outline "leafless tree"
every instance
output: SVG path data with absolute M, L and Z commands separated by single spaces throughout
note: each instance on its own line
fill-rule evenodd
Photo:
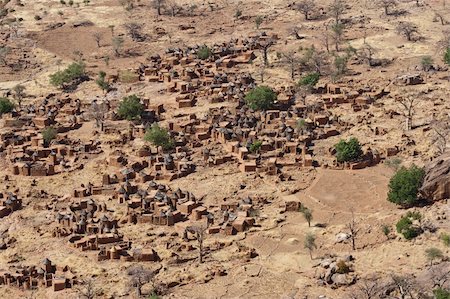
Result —
M 433 285 L 433 289 L 436 288 L 445 288 L 449 287 L 450 279 L 450 266 L 449 262 L 445 262 L 438 265 L 433 266 L 429 268 L 429 271 L 431 282 Z
M 310 46 L 312 47 L 306 49 L 301 59 L 300 60 L 300 65 L 303 70 L 316 72 L 320 74 L 323 74 L 324 70 L 328 65 L 328 58 L 325 52 L 318 51 L 314 46 Z
M 406 130 L 411 130 L 412 128 L 413 115 L 415 114 L 415 106 L 417 106 L 418 102 L 418 95 L 411 94 L 401 97 L 397 98 L 397 102 L 402 109 L 403 114 L 406 118 Z
M 372 63 L 373 55 L 375 54 L 375 50 L 372 46 L 367 43 L 365 43 L 357 52 L 358 57 L 363 60 L 366 61 L 369 66 L 373 64 Z
M 444 17 L 443 14 L 437 11 L 435 11 L 435 15 L 434 18 L 435 20 L 439 20 L 441 24 L 442 25 L 446 25 L 447 23 L 447 22 Z
M 302 39 L 301 38 L 300 34 L 299 36 L 300 28 L 299 26 L 294 26 L 289 29 L 289 34 L 295 37 L 295 39 L 300 40 L 298 39 Z
M 293 81 L 295 78 L 295 73 L 299 66 L 300 60 L 296 52 L 292 51 L 286 51 L 288 52 L 281 53 L 281 62 L 286 65 L 287 65 L 290 71 L 290 76 Z
M 203 263 L 204 250 L 203 249 L 203 243 L 206 237 L 206 233 L 207 227 L 203 226 L 189 226 L 186 228 L 186 232 L 192 233 L 197 241 L 198 242 L 199 256 L 199 263 Z
M 92 118 L 96 121 L 96 127 L 101 128 L 103 125 L 106 115 L 108 112 L 108 104 L 104 102 L 99 103 L 97 100 L 94 100 L 91 105 L 89 113 Z
M 352 244 L 352 250 L 356 250 L 355 242 L 359 229 L 357 222 L 355 220 L 354 212 L 352 208 L 351 210 L 352 218 L 350 222 L 346 225 L 346 227 L 350 232 L 350 237 Z
M 345 10 L 346 9 L 344 0 L 334 0 L 332 4 L 330 5 L 329 10 L 334 19 L 336 24 L 339 23 L 341 17 Z
M 296 9 L 302 13 L 304 14 L 305 20 L 309 20 L 310 18 L 310 14 L 315 11 L 316 7 L 316 5 L 315 0 L 302 0 L 296 5 Z
M 101 33 L 97 32 L 96 32 L 92 34 L 93 37 L 95 42 L 96 42 L 98 48 L 100 48 L 101 47 L 100 42 L 102 37 Z
M 171 16 L 174 17 L 182 10 L 182 8 L 178 3 L 176 0 L 167 0 L 166 3 L 166 4 L 169 9 L 171 13 Z
M 148 269 L 146 269 L 142 266 L 134 266 L 127 271 L 127 273 L 130 277 L 130 281 L 129 282 L 131 287 L 135 288 L 136 292 L 136 294 L 138 298 L 142 296 L 142 287 L 146 284 L 152 281 L 154 277 L 154 272 Z
M 387 16 L 391 14 L 393 12 L 389 10 L 397 6 L 397 1 L 395 0 L 379 0 L 377 4 L 384 9 L 384 12 Z
M 375 299 L 380 298 L 380 293 L 382 292 L 383 288 L 381 284 L 381 281 L 379 277 L 370 277 L 362 279 L 358 282 L 358 283 L 356 287 L 356 291 L 355 289 L 350 296 L 351 299 Z
M 161 10 L 165 4 L 166 2 L 166 0 L 152 0 L 151 3 L 152 7 L 156 9 L 157 11 L 157 15 L 160 16 L 161 14 Z
M 438 151 L 438 154 L 441 155 L 446 151 L 447 147 L 449 138 L 450 140 L 450 115 L 446 115 L 448 116 L 445 116 L 441 119 L 434 121 L 433 125 L 432 126 L 433 132 L 434 134 L 432 142 L 436 147 Z
M 259 76 L 262 84 L 263 82 L 264 84 L 265 74 L 266 70 L 264 65 L 260 65 L 258 68 L 257 73 Z
M 7 54 L 8 56 L 12 49 L 7 46 L 1 46 L 0 49 L 0 61 L 3 66 L 6 66 L 7 64 Z
M 414 37 L 414 35 L 418 34 L 418 27 L 414 24 L 411 22 L 401 22 L 397 25 L 396 29 L 397 33 L 403 35 L 407 38 L 408 41 L 412 41 Z
M 409 298 L 411 299 L 415 298 L 414 293 L 414 288 L 415 282 L 413 278 L 412 277 L 393 275 L 391 277 L 392 282 L 391 285 L 398 294 L 399 297 L 395 297 L 398 298 L 404 299 Z
M 94 299 L 95 297 L 98 292 L 95 287 L 94 281 L 92 278 L 83 282 L 83 286 L 79 291 L 82 298 L 89 299 Z
M 332 37 L 334 41 L 335 45 L 335 50 L 338 51 L 339 51 L 339 46 L 342 42 L 343 40 L 344 30 L 345 28 L 343 24 L 339 23 L 334 23 L 331 28 L 333 33 Z
M 124 26 L 133 41 L 137 42 L 141 42 L 145 40 L 145 35 L 143 34 L 142 33 L 143 24 L 139 24 L 134 22 L 130 23 L 126 23 Z
M 120 56 L 120 52 L 122 48 L 124 43 L 124 39 L 123 38 L 119 36 L 114 36 L 112 40 L 112 44 L 115 56 L 118 57 Z
M 273 39 L 268 39 L 268 40 L 261 42 L 260 43 L 260 49 L 263 55 L 263 57 L 264 65 L 267 67 L 269 63 L 268 58 L 268 54 L 269 50 L 275 43 Z

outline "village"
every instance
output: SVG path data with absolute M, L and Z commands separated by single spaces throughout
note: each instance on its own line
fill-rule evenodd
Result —
M 429 6 L 436 10 L 441 4 L 384 3 L 383 9 L 363 19 L 350 11 L 368 6 L 351 0 L 276 2 L 270 11 L 254 1 L 236 7 L 216 2 L 188 6 L 169 1 L 111 1 L 116 3 L 46 3 L 62 12 L 57 23 L 41 12 L 47 0 L 37 1 L 36 15 L 30 19 L 27 2 L 1 1 L 1 16 L 0 71 L 0 272 L 0 297 L 17 298 L 260 298 L 446 298 L 450 292 L 449 236 L 450 160 L 450 113 L 448 64 L 439 52 L 425 68 L 424 59 L 392 57 L 400 51 L 421 51 L 430 46 L 407 35 L 400 47 L 375 55 L 374 48 L 384 19 L 394 20 L 388 9 L 401 6 L 415 16 Z M 144 31 L 141 23 L 106 25 L 89 17 L 100 7 L 137 20 L 150 13 L 157 16 L 145 24 L 154 31 Z M 210 30 L 195 21 L 211 14 L 222 17 L 226 10 L 235 14 L 218 29 Z M 301 26 L 278 30 L 289 23 L 274 11 L 280 11 L 303 22 Z M 333 34 L 319 26 L 321 20 L 334 24 Z M 24 17 L 24 23 L 6 22 L 6 16 Z M 80 48 L 70 52 L 66 47 L 79 38 Z M 250 12 L 257 8 L 266 13 L 254 16 Z M 406 32 L 399 30 L 395 41 Z

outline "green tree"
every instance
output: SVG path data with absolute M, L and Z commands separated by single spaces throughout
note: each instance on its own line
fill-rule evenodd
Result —
M 85 65 L 80 62 L 76 62 L 69 65 L 65 70 L 59 71 L 55 73 L 50 75 L 50 84 L 58 87 L 63 89 L 72 84 L 77 84 L 80 80 L 84 79 L 86 75 L 85 70 Z
M 430 266 L 432 266 L 433 265 L 433 261 L 437 259 L 441 259 L 444 257 L 443 253 L 440 249 L 433 247 L 425 250 L 426 256 L 427 258 L 430 262 Z
M 270 88 L 266 86 L 259 86 L 248 92 L 245 97 L 245 101 L 247 105 L 251 108 L 255 110 L 266 110 L 271 108 L 276 100 L 277 96 L 275 92 Z
M 264 20 L 264 17 L 262 16 L 257 16 L 255 20 L 256 29 L 260 30 L 259 29 Z
M 317 248 L 317 246 L 315 242 L 316 238 L 312 233 L 308 233 L 305 237 L 304 244 L 304 248 L 308 250 L 311 260 L 313 259 L 312 256 L 312 251 Z
M 313 218 L 312 210 L 309 209 L 305 207 L 302 207 L 301 212 L 303 215 L 308 224 L 309 228 L 311 226 L 311 222 Z
M 262 141 L 258 140 L 255 140 L 250 146 L 249 148 L 250 152 L 255 153 L 259 152 L 261 148 L 262 144 Z
M 0 97 L 0 116 L 5 113 L 8 113 L 12 111 L 13 110 L 15 106 L 13 102 L 12 102 L 7 98 Z
M 144 106 L 140 103 L 140 98 L 135 95 L 129 95 L 131 96 L 124 97 L 119 105 L 117 113 L 121 118 L 129 120 L 135 120 L 140 118 L 144 110 Z
M 336 153 L 336 157 L 338 162 L 347 162 L 354 161 L 358 160 L 361 156 L 362 155 L 362 151 L 361 146 L 357 138 L 353 137 L 346 141 L 342 139 L 335 145 Z
M 21 107 L 21 104 L 23 99 L 25 95 L 24 91 L 26 90 L 25 86 L 18 84 L 19 85 L 15 85 L 12 90 L 14 93 L 14 95 L 13 96 L 17 103 L 18 103 L 19 107 Z
M 423 57 L 422 56 L 421 63 L 422 70 L 427 71 L 429 71 L 433 65 L 433 60 L 431 56 L 428 55 Z
M 153 124 L 147 131 L 144 137 L 145 140 L 152 143 L 152 144 L 156 146 L 160 146 L 165 150 L 169 150 L 173 148 L 174 146 L 174 142 L 169 133 L 166 129 L 162 128 L 158 125 L 157 124 Z
M 103 71 L 101 71 L 100 70 L 98 80 L 97 78 L 96 83 L 106 94 L 109 91 L 111 87 L 109 83 L 105 80 L 106 76 L 106 73 Z
M 202 60 L 206 60 L 207 59 L 212 55 L 212 51 L 211 50 L 208 46 L 204 45 L 198 50 L 197 55 L 197 57 Z
M 409 168 L 401 167 L 395 174 L 391 179 L 389 183 L 388 200 L 391 202 L 404 206 L 411 206 L 418 202 L 418 192 L 423 182 L 425 171 L 421 168 L 413 165 Z
M 445 246 L 450 247 L 450 235 L 446 233 L 442 233 L 440 237 L 443 242 Z
M 42 134 L 44 142 L 44 144 L 48 146 L 49 145 L 51 141 L 55 139 L 57 135 L 57 131 L 55 128 L 51 127 L 47 127 L 43 129 Z
M 396 231 L 401 234 L 406 238 L 404 239 L 410 240 L 418 236 L 421 232 L 420 228 L 415 227 L 412 222 L 411 218 L 406 215 L 407 216 L 404 216 L 397 222 L 396 227 Z

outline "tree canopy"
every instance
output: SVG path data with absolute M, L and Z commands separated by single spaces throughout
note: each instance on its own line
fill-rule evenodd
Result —
M 271 108 L 276 100 L 277 96 L 275 92 L 270 88 L 266 86 L 258 86 L 250 91 L 245 97 L 245 101 L 247 105 L 251 108 L 255 110 L 266 110 Z
M 135 95 L 129 95 L 131 96 L 124 97 L 120 104 L 119 105 L 117 113 L 121 118 L 129 120 L 135 120 L 140 118 L 144 110 L 143 106 L 140 102 L 140 98 Z
M 388 200 L 391 202 L 404 206 L 411 206 L 415 204 L 418 200 L 418 192 L 423 182 L 425 171 L 421 168 L 413 165 L 409 168 L 401 167 L 395 174 L 391 179 L 389 183 Z
M 362 151 L 361 146 L 357 138 L 353 137 L 347 141 L 342 139 L 335 145 L 336 153 L 336 157 L 338 162 L 349 162 L 358 160 L 362 154 Z

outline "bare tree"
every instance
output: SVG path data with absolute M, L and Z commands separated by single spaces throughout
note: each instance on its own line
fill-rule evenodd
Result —
M 261 42 L 260 43 L 260 49 L 263 55 L 263 57 L 264 65 L 267 67 L 269 63 L 268 58 L 268 52 L 269 50 L 275 43 L 273 39 L 268 39 L 268 40 Z
M 305 237 L 304 244 L 305 250 L 306 248 L 309 252 L 310 257 L 311 261 L 313 259 L 312 255 L 312 251 L 317 248 L 317 246 L 315 242 L 316 238 L 312 233 L 308 233 Z
M 338 51 L 339 51 L 339 46 L 342 42 L 343 41 L 344 29 L 345 28 L 343 24 L 339 23 L 334 23 L 331 28 L 333 33 L 332 37 L 334 41 L 335 45 L 335 50 Z
M 312 47 L 306 49 L 301 59 L 300 60 L 300 65 L 303 70 L 316 72 L 320 74 L 322 74 L 325 68 L 329 65 L 328 60 L 326 53 L 319 51 L 313 46 L 310 46 Z
M 357 56 L 361 59 L 365 61 L 366 61 L 369 66 L 372 66 L 373 60 L 373 55 L 375 54 L 375 50 L 372 46 L 367 43 L 364 43 L 362 47 L 357 51 Z
M 434 121 L 433 125 L 432 126 L 434 134 L 432 142 L 436 147 L 438 151 L 438 154 L 441 155 L 446 151 L 447 147 L 449 138 L 450 140 L 450 115 L 446 115 L 443 119 Z
M 131 287 L 135 288 L 136 292 L 136 294 L 138 298 L 142 296 L 142 287 L 146 284 L 152 281 L 154 277 L 154 272 L 148 269 L 146 269 L 142 266 L 137 266 L 130 268 L 127 272 L 127 273 L 130 277 L 130 281 L 129 282 Z
M 345 10 L 346 9 L 344 0 L 334 0 L 332 4 L 330 5 L 329 10 L 334 19 L 336 24 L 339 23 L 341 17 Z
M 434 19 L 436 20 L 440 19 L 439 20 L 441 24 L 442 25 L 446 25 L 447 23 L 447 22 L 444 17 L 443 14 L 437 11 L 433 12 L 435 13 Z
M 102 37 L 101 33 L 97 32 L 96 32 L 92 34 L 93 37 L 95 42 L 96 42 L 98 48 L 100 48 L 101 47 L 100 42 Z
M 436 288 L 444 288 L 449 287 L 450 277 L 450 266 L 449 262 L 445 262 L 447 263 L 442 263 L 438 265 L 435 265 L 429 268 L 430 279 L 432 284 L 433 284 L 433 289 Z
M 94 281 L 92 278 L 83 282 L 83 289 L 82 287 L 79 291 L 82 298 L 89 299 L 94 299 L 96 295 L 98 292 L 95 287 Z
M 166 0 L 152 0 L 151 3 L 152 7 L 156 9 L 157 11 L 157 15 L 160 16 L 161 14 L 161 10 L 165 4 L 166 2 Z
M 414 287 L 415 283 L 413 278 L 411 277 L 392 275 L 391 278 L 392 282 L 391 285 L 393 289 L 397 291 L 400 297 L 396 297 L 399 298 L 404 299 L 409 298 L 413 299 L 414 297 Z
M 406 130 L 411 130 L 412 126 L 413 116 L 415 112 L 415 107 L 418 103 L 418 95 L 411 95 L 413 94 L 402 97 L 396 99 L 398 103 L 402 109 L 403 113 L 406 118 Z
M 189 226 L 186 228 L 186 232 L 189 232 L 193 234 L 198 243 L 199 255 L 199 263 L 203 263 L 204 250 L 203 249 L 203 243 L 206 236 L 206 233 L 207 227 L 203 226 Z
M 112 44 L 115 56 L 118 57 L 120 56 L 120 52 L 122 48 L 124 43 L 124 39 L 122 37 L 118 36 L 112 38 Z
M 350 232 L 350 237 L 352 244 L 352 250 L 356 250 L 355 241 L 356 238 L 359 231 L 359 229 L 357 223 L 356 223 L 353 209 L 351 209 L 352 218 L 350 222 L 346 225 L 346 227 Z
M 375 299 L 380 298 L 381 292 L 383 288 L 380 284 L 380 278 L 378 277 L 366 277 L 368 278 L 361 279 L 358 284 L 356 288 L 356 290 L 354 290 L 350 296 L 351 299 Z
M 174 17 L 180 12 L 182 8 L 181 7 L 176 0 L 167 0 L 166 3 L 166 4 L 170 11 L 171 12 L 171 16 Z
M 6 60 L 7 54 L 8 56 L 12 49 L 7 46 L 1 46 L 0 49 L 0 61 L 3 66 L 6 66 L 7 64 L 7 58 Z
M 289 29 L 289 34 L 295 37 L 295 39 L 300 40 L 298 39 L 302 39 L 301 38 L 300 34 L 299 36 L 300 28 L 299 26 L 294 26 Z
M 133 41 L 137 42 L 141 42 L 145 40 L 145 35 L 143 34 L 142 33 L 143 24 L 139 24 L 134 22 L 130 23 L 126 23 L 124 26 Z
M 104 102 L 99 103 L 97 100 L 93 100 L 91 105 L 89 113 L 92 118 L 96 121 L 96 127 L 101 128 L 103 127 L 103 125 L 106 115 L 108 112 L 108 104 Z
M 305 20 L 309 20 L 310 18 L 310 14 L 315 11 L 316 7 L 316 4 L 314 0 L 302 0 L 296 5 L 296 9 L 302 13 L 304 14 Z
M 418 34 L 418 27 L 414 24 L 411 22 L 401 22 L 397 25 L 396 30 L 398 34 L 400 34 L 404 35 L 407 39 L 408 41 L 412 41 L 414 36 L 414 35 Z
M 292 51 L 288 51 L 284 53 L 280 53 L 281 55 L 281 62 L 289 67 L 290 72 L 290 76 L 293 81 L 295 78 L 295 73 L 298 68 L 300 61 L 299 57 L 298 57 L 296 52 Z
M 388 16 L 389 15 L 393 12 L 389 10 L 397 6 L 397 1 L 395 0 L 379 0 L 378 3 L 378 5 L 384 9 L 384 14 Z

